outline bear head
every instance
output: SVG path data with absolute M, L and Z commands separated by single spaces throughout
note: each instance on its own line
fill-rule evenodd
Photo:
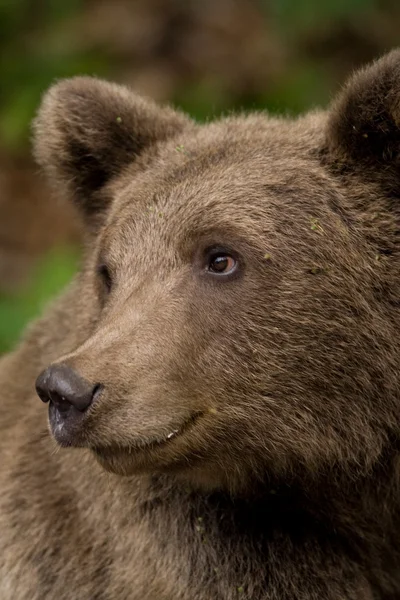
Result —
M 159 107 L 122 86 L 83 76 L 58 83 L 46 93 L 35 123 L 35 156 L 58 191 L 77 205 L 85 225 L 85 258 L 74 292 L 89 299 L 90 323 L 78 343 L 54 362 L 41 377 L 37 387 L 43 399 L 50 400 L 50 430 L 60 445 L 88 448 L 106 469 L 126 476 L 135 473 L 174 473 L 207 488 L 235 489 L 276 478 L 305 477 L 313 481 L 333 471 L 350 477 L 369 472 L 397 436 L 399 426 L 398 355 L 398 271 L 400 108 L 400 51 L 395 51 L 353 76 L 329 109 L 292 119 L 260 114 L 231 116 L 201 126 L 175 110 Z

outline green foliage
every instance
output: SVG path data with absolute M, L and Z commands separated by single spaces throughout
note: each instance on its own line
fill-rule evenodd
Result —
M 0 295 L 0 353 L 6 351 L 16 342 L 21 331 L 27 322 L 40 313 L 49 299 L 57 293 L 71 278 L 76 270 L 79 256 L 75 248 L 58 248 L 45 257 L 38 265 L 36 271 L 33 275 L 31 284 L 17 294 Z
M 2 146 L 11 151 L 20 151 L 29 141 L 30 124 L 43 92 L 54 79 L 85 73 L 102 75 L 107 72 L 108 62 L 107 57 L 97 49 L 81 49 L 69 41 L 71 37 L 68 24 L 83 8 L 83 0 L 44 0 L 39 3 L 32 0 L 0 0 L 0 79 L 1 83 L 0 100 L 0 138 Z
M 268 0 L 264 0 L 270 10 L 271 8 L 277 24 L 286 32 L 295 32 L 297 36 L 303 31 L 312 28 L 320 28 L 330 24 L 335 21 L 342 20 L 349 18 L 359 18 L 377 7 L 377 0 L 273 0 L 272 2 Z

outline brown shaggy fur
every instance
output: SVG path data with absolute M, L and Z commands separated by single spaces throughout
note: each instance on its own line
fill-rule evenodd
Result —
M 400 598 L 400 467 L 399 328 L 400 51 L 394 51 L 351 79 L 329 112 L 317 112 L 291 121 L 262 114 L 232 117 L 201 126 L 172 110 L 159 108 L 124 88 L 86 77 L 57 83 L 46 95 L 35 124 L 35 154 L 57 189 L 78 204 L 86 224 L 87 241 L 82 270 L 65 294 L 31 327 L 19 347 L 0 363 L 1 401 L 0 424 L 0 600 L 386 600 Z M 46 430 L 46 408 L 34 395 L 35 376 L 52 362 L 66 363 L 88 381 L 102 384 L 102 393 L 84 415 L 77 431 Z M 237 259 L 235 276 L 217 276 L 207 271 L 209 247 L 219 246 Z

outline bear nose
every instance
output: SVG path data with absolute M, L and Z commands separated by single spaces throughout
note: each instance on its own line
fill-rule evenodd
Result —
M 66 412 L 72 407 L 83 413 L 91 404 L 100 385 L 93 385 L 83 378 L 71 368 L 63 363 L 50 366 L 39 375 L 36 381 L 36 391 L 41 400 L 46 403 L 51 401 L 60 412 Z

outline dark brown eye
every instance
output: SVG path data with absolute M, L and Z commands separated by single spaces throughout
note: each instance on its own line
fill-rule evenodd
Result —
M 98 266 L 97 271 L 98 274 L 102 280 L 107 292 L 110 292 L 112 287 L 112 278 L 110 272 L 108 268 L 105 264 L 102 264 Z
M 226 275 L 232 273 L 236 269 L 237 263 L 236 259 L 230 255 L 222 252 L 220 253 L 215 253 L 211 255 L 208 265 L 208 271 L 217 274 Z

